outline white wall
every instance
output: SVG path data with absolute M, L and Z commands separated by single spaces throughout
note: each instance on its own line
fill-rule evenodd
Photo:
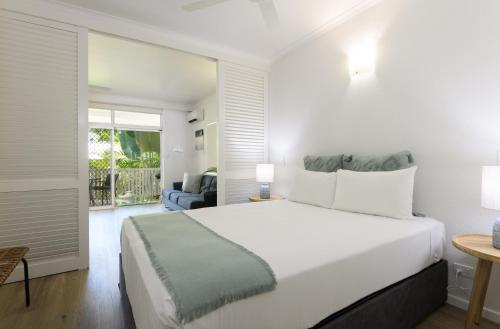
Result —
M 191 143 L 189 146 L 193 153 L 193 163 L 192 170 L 197 173 L 205 172 L 210 165 L 209 162 L 208 152 L 210 152 L 209 146 L 214 144 L 213 141 L 208 140 L 210 135 L 208 133 L 207 125 L 216 122 L 218 117 L 218 111 L 216 94 L 215 93 L 200 101 L 195 107 L 195 108 L 204 110 L 204 120 L 190 125 L 191 131 Z M 203 128 L 204 132 L 205 145 L 204 150 L 196 151 L 194 149 L 195 131 Z
M 319 154 L 326 155 L 347 152 L 370 154 L 380 154 L 407 149 L 413 152 L 419 167 L 416 183 L 416 209 L 442 221 L 446 224 L 448 239 L 446 257 L 452 265 L 455 261 L 475 265 L 475 260 L 454 249 L 450 241 L 453 235 L 467 232 L 490 233 L 493 220 L 498 213 L 480 208 L 481 165 L 495 164 L 496 150 L 500 148 L 500 25 L 500 2 L 495 0 L 442 0 L 438 1 L 406 0 L 386 0 L 319 38 L 297 49 L 272 65 L 270 81 L 270 146 L 271 160 L 277 165 L 277 182 L 273 185 L 274 191 L 286 194 L 289 189 L 292 169 L 302 166 L 302 157 L 307 154 Z M 377 38 L 378 56 L 376 72 L 372 76 L 351 80 L 348 71 L 348 54 L 350 48 L 368 36 Z M 488 317 L 500 320 L 500 270 L 495 264 L 486 304 Z M 457 289 L 450 289 L 452 297 L 450 301 L 460 305 L 466 295 Z M 470 285 L 470 280 L 464 279 L 459 284 Z M 454 276 L 450 273 L 450 284 L 454 283 Z
M 184 172 L 188 172 L 192 171 L 193 155 L 193 149 L 191 143 L 191 130 L 186 118 L 186 112 L 182 111 L 168 110 L 164 110 L 162 120 L 163 118 L 163 141 L 162 148 L 163 170 L 163 183 L 166 188 L 171 188 L 173 182 L 182 181 Z M 178 148 L 179 147 L 185 152 L 175 152 L 174 149 Z

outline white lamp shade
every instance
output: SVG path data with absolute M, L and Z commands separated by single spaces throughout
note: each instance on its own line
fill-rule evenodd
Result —
M 360 75 L 374 72 L 375 67 L 376 55 L 376 49 L 375 42 L 371 40 L 367 40 L 363 43 L 359 44 L 351 50 L 349 57 L 349 67 L 351 75 L 352 76 Z
M 500 210 L 500 166 L 483 166 L 482 175 L 482 207 L 496 210 Z
M 256 181 L 262 183 L 272 183 L 274 180 L 274 165 L 272 164 L 257 164 L 256 169 Z

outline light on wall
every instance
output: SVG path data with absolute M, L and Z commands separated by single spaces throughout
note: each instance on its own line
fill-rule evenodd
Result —
M 368 40 L 353 47 L 349 55 L 349 65 L 350 73 L 352 77 L 369 74 L 374 72 L 375 68 L 376 56 L 376 49 L 375 42 L 371 40 Z

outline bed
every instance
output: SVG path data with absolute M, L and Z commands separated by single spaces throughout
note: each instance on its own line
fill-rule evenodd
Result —
M 214 328 L 225 329 L 284 328 L 288 329 L 323 328 L 350 328 L 345 319 L 360 318 L 355 314 L 367 314 L 387 311 L 387 307 L 379 307 L 395 302 L 393 316 L 406 316 L 403 311 L 396 313 L 397 304 L 404 304 L 407 309 L 414 303 L 420 304 L 421 310 L 401 320 L 411 324 L 443 303 L 446 298 L 446 264 L 442 261 L 444 241 L 444 224 L 428 217 L 403 220 L 339 211 L 284 200 L 270 202 L 243 204 L 193 210 L 185 212 L 192 218 L 222 236 L 244 247 L 258 255 L 270 265 L 276 277 L 277 287 L 273 291 L 228 304 L 202 317 L 181 326 L 175 316 L 175 306 L 169 293 L 156 274 L 139 234 L 129 219 L 123 222 L 121 244 L 122 291 L 130 303 L 137 328 L 164 329 L 184 328 L 189 329 Z

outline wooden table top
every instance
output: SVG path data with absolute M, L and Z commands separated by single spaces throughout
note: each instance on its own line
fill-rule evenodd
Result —
M 466 253 L 479 258 L 493 262 L 500 263 L 500 250 L 493 247 L 491 235 L 471 234 L 465 234 L 461 235 L 453 236 L 452 242 L 455 247 L 460 250 Z
M 280 200 L 284 200 L 285 198 L 283 196 L 277 195 L 272 195 L 271 194 L 270 199 L 263 199 L 258 195 L 253 196 L 249 197 L 249 200 L 253 202 L 266 201 Z

